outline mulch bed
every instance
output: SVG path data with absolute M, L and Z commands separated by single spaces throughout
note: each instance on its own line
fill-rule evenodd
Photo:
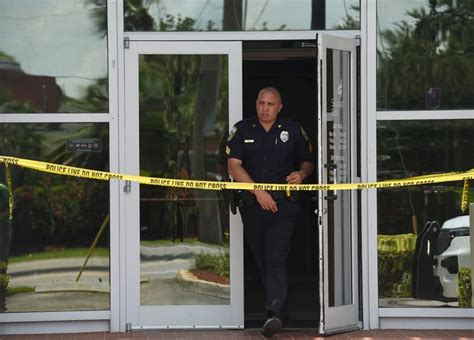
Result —
M 192 275 L 193 274 L 199 279 L 205 281 L 217 283 L 225 285 L 229 285 L 230 283 L 230 278 L 220 277 L 218 275 L 213 272 L 205 271 L 192 271 Z

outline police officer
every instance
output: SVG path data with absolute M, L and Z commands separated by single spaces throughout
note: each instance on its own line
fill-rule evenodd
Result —
M 227 142 L 226 154 L 229 173 L 235 181 L 242 182 L 299 184 L 313 172 L 313 165 L 306 133 L 296 122 L 278 116 L 282 106 L 280 93 L 276 88 L 266 87 L 259 91 L 256 103 L 257 116 L 240 121 L 231 129 Z M 245 203 L 240 209 L 246 239 L 253 253 L 265 290 L 265 308 L 267 319 L 262 330 L 263 336 L 271 336 L 281 330 L 283 321 L 288 318 L 287 301 L 287 257 L 297 215 L 300 209 L 294 193 L 289 196 L 283 191 L 272 192 L 261 190 L 253 190 L 245 193 L 251 197 L 242 199 Z

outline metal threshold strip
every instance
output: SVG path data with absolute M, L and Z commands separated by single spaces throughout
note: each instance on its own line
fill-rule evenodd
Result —
M 195 329 L 199 330 L 208 329 L 212 330 L 221 329 L 244 329 L 244 325 L 222 325 L 214 326 L 216 325 L 208 326 L 203 325 L 199 326 L 133 326 L 129 329 L 132 331 L 147 330 L 164 330 L 169 329 L 180 330 L 186 330 Z

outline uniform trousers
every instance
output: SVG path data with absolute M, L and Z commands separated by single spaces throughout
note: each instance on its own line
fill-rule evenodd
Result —
M 287 281 L 287 259 L 290 248 L 291 241 L 295 225 L 295 221 L 300 208 L 298 203 L 292 202 L 286 199 L 277 200 L 278 211 L 275 213 L 263 210 L 257 202 L 253 205 L 240 208 L 241 215 L 244 227 L 244 234 L 247 242 L 254 256 L 265 291 L 265 310 L 267 317 L 276 316 L 284 320 L 288 317 L 287 294 L 288 296 Z

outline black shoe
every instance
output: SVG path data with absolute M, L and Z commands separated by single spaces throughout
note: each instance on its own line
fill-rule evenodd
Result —
M 267 319 L 262 329 L 261 334 L 266 337 L 270 337 L 279 332 L 282 330 L 282 324 L 281 320 L 277 317 L 272 317 L 268 319 Z

